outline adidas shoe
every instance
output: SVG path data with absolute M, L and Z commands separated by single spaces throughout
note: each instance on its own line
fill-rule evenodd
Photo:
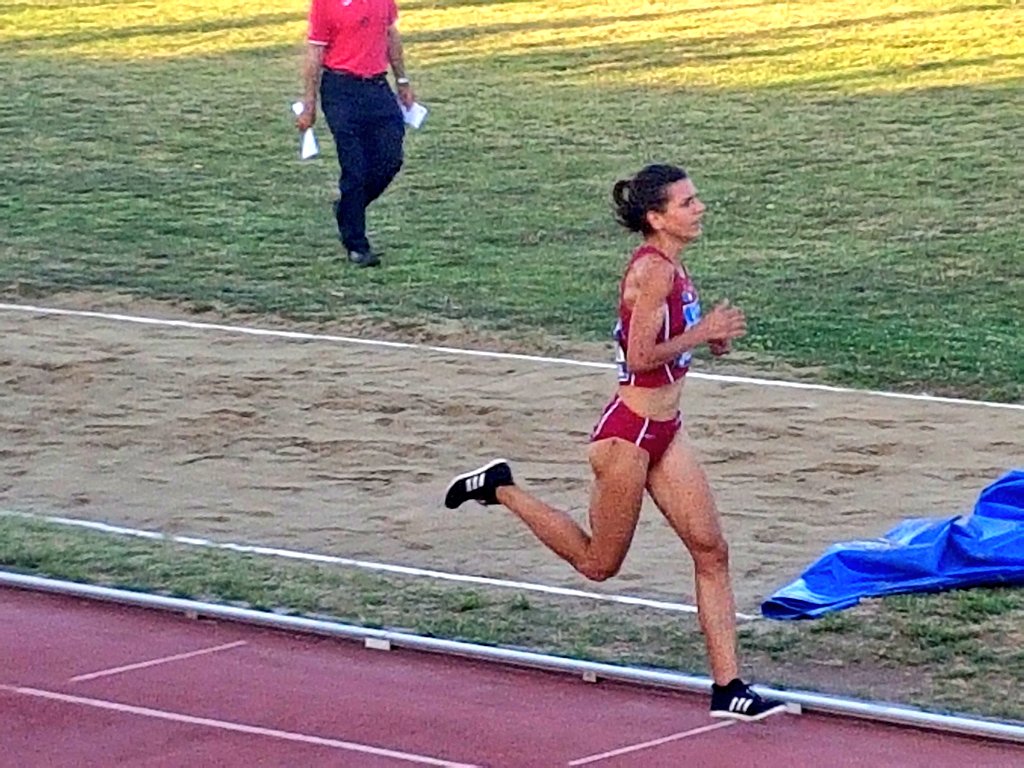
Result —
M 512 485 L 513 481 L 511 468 L 505 459 L 497 459 L 483 466 L 454 478 L 447 488 L 445 499 L 445 506 L 450 509 L 456 509 L 469 499 L 485 505 L 497 504 L 496 491 L 498 487 Z
M 771 715 L 785 711 L 786 707 L 784 702 L 763 697 L 751 690 L 749 686 L 737 678 L 725 686 L 713 685 L 710 710 L 710 716 L 714 718 L 732 719 L 750 722 L 761 720 Z

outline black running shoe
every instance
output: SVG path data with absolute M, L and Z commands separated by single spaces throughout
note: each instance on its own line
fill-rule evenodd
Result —
M 450 509 L 456 509 L 468 500 L 474 500 L 483 505 L 497 504 L 496 491 L 498 487 L 512 485 L 513 481 L 511 468 L 505 459 L 497 459 L 483 466 L 454 478 L 447 488 L 445 499 L 445 506 Z
M 738 679 L 735 679 L 723 687 L 713 684 L 710 711 L 710 717 L 717 718 L 732 719 L 750 722 L 757 721 L 786 710 L 786 705 L 782 701 L 764 698 L 750 689 L 747 684 Z

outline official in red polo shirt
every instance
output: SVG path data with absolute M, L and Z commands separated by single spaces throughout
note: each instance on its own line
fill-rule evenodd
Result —
M 341 168 L 339 187 L 340 197 L 333 205 L 340 238 L 351 262 L 359 266 L 377 266 L 381 261 L 366 237 L 366 210 L 368 205 L 383 193 L 400 169 L 403 161 L 404 121 L 398 102 L 410 107 L 416 98 L 405 71 L 402 42 L 396 26 L 398 11 L 395 0 L 312 0 L 309 15 L 307 56 L 304 71 L 304 110 L 296 120 L 300 132 L 313 125 L 316 119 L 317 91 L 320 96 L 320 104 L 334 139 Z M 386 77 L 389 64 L 395 78 L 397 94 L 391 88 Z

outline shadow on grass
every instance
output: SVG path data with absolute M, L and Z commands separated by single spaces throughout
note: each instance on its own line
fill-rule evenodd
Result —
M 539 5 L 538 0 L 399 0 L 400 11 L 411 11 L 416 10 L 479 7 L 508 5 L 531 4 Z M 734 12 L 738 9 L 787 5 L 787 0 L 766 0 L 766 1 L 723 3 L 708 6 L 693 8 L 686 8 L 684 12 L 691 13 Z
M 993 10 L 1005 10 L 1005 7 L 989 3 L 941 10 L 909 11 L 839 19 L 721 35 L 707 35 L 693 42 L 694 47 L 706 48 L 750 42 L 760 43 L 769 40 L 780 40 L 813 32 L 827 32 L 865 26 L 878 26 L 896 23 L 946 17 Z M 618 21 L 628 24 L 678 17 L 680 11 L 669 11 L 631 15 L 576 17 L 569 19 L 547 19 L 454 27 L 434 31 L 419 33 L 414 30 L 406 31 L 402 36 L 410 42 L 449 42 L 467 38 L 506 35 L 521 32 L 583 28 L 611 24 Z M 692 9 L 694 14 L 731 9 L 724 6 L 713 6 L 706 9 Z M 516 50 L 514 39 L 507 50 Z M 561 41 L 554 41 L 552 45 L 562 45 Z M 775 4 L 765 3 L 742 7 Z M 609 47 L 614 48 L 616 43 L 611 42 Z
M 765 59 L 784 57 L 821 48 L 817 43 L 772 46 L 768 45 L 737 47 L 723 50 L 726 41 L 719 39 L 712 44 L 706 39 L 695 41 L 663 40 L 616 44 L 599 44 L 566 48 L 545 44 L 523 46 L 516 50 L 478 56 L 480 60 L 509 64 L 533 73 L 549 71 L 560 76 L 567 70 L 586 72 L 590 70 L 615 71 L 669 72 L 687 63 L 730 63 L 741 69 L 754 67 Z M 990 55 L 930 61 L 918 61 L 911 64 L 868 67 L 851 64 L 849 68 L 800 77 L 799 87 L 857 84 L 866 87 L 894 83 L 920 72 L 951 72 L 960 69 L 1024 60 L 1023 53 L 995 53 Z M 751 91 L 776 90 L 791 90 L 794 82 L 780 81 L 748 86 Z M 454 54 L 439 58 L 446 66 L 456 66 L 465 58 L 464 54 Z M 764 35 L 757 43 L 767 42 Z
M 0 52 L 9 45 L 16 46 L 20 53 L 37 49 L 50 49 L 55 44 L 70 46 L 100 42 L 158 36 L 170 36 L 211 33 L 233 30 L 257 28 L 278 24 L 303 22 L 305 14 L 285 13 L 273 13 L 235 18 L 206 19 L 198 21 L 152 25 L 136 25 L 111 29 L 80 30 L 50 34 L 45 33 L 39 34 L 30 39 L 21 39 L 5 44 L 0 43 Z

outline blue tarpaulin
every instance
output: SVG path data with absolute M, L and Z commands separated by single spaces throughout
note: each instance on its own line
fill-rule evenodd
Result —
M 861 598 L 912 592 L 923 592 L 988 585 L 1024 585 L 1024 469 L 1015 469 L 981 491 L 972 515 L 943 518 L 920 518 L 904 520 L 881 539 L 839 543 L 832 546 L 795 581 L 772 595 L 761 604 L 764 617 L 776 619 L 816 618 L 826 613 L 853 607 Z

